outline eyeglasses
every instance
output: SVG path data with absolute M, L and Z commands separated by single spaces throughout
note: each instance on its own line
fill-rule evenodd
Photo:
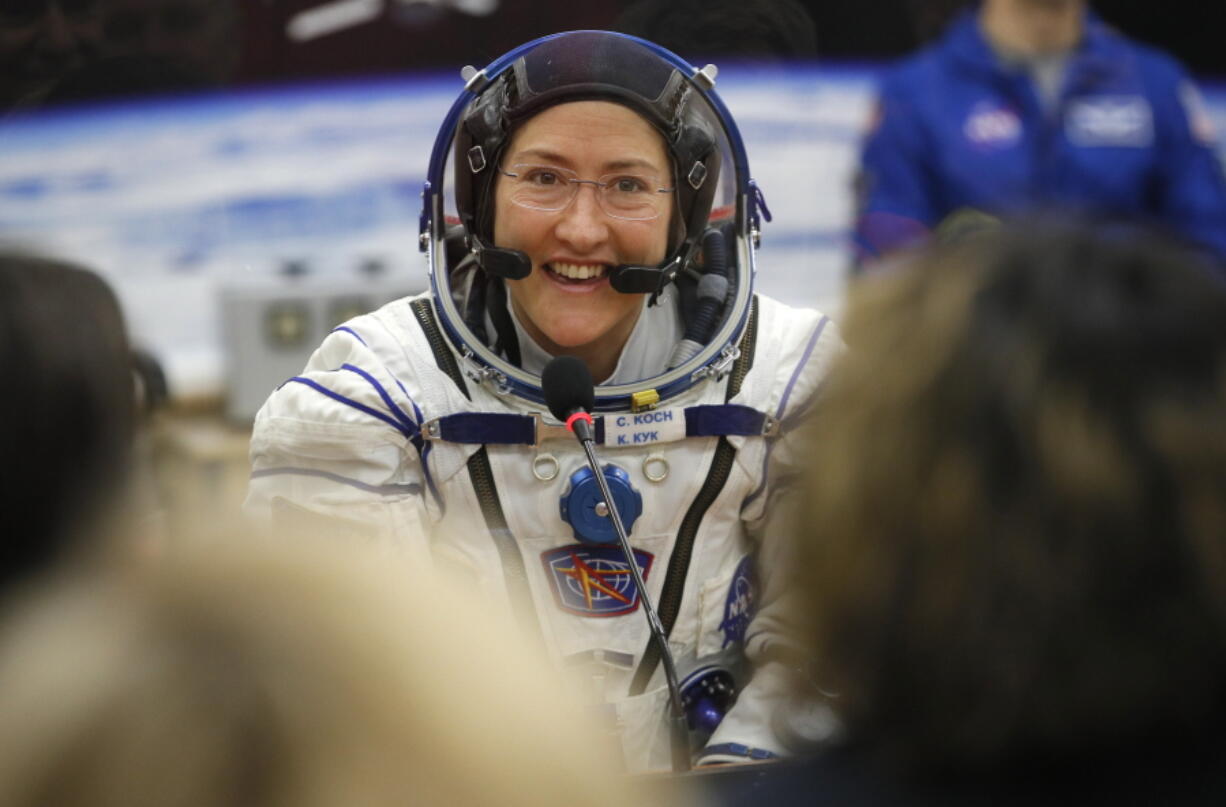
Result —
M 525 164 L 513 164 L 508 170 L 498 169 L 500 174 L 512 180 L 509 196 L 511 202 L 524 208 L 553 212 L 561 211 L 570 205 L 576 196 L 581 185 L 592 185 L 599 205 L 609 217 L 623 220 L 642 221 L 658 218 L 666 209 L 672 188 L 661 188 L 659 178 L 651 173 L 628 172 L 606 174 L 595 180 L 580 179 L 574 171 L 554 166 Z

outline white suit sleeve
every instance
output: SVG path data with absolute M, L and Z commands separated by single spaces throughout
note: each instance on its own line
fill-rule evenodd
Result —
M 302 528 L 333 533 L 349 539 L 369 541 L 424 568 L 429 562 L 426 509 L 432 485 L 421 459 L 419 430 L 422 416 L 404 381 L 396 377 L 378 351 L 371 348 L 357 330 L 346 327 L 333 332 L 313 355 L 304 371 L 277 388 L 256 416 L 250 452 L 252 473 L 245 509 L 256 518 L 265 520 L 275 533 L 292 533 Z

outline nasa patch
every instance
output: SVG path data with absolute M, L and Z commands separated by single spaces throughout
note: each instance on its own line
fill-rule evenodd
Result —
M 745 556 L 738 565 L 729 586 L 722 620 L 719 626 L 724 635 L 723 648 L 743 642 L 747 627 L 755 612 L 756 600 L 756 588 L 752 560 L 751 556 Z
M 1065 129 L 1069 141 L 1077 145 L 1092 147 L 1127 147 L 1142 148 L 1150 146 L 1154 141 L 1152 107 L 1142 95 L 1107 95 L 1077 99 L 1069 102 L 1066 110 Z
M 619 546 L 608 546 L 576 544 L 545 551 L 541 556 L 557 604 L 563 611 L 585 617 L 610 617 L 630 613 L 638 608 L 639 596 L 632 572 Z M 645 582 L 654 559 L 653 554 L 640 550 L 633 550 L 636 563 Z
M 977 146 L 987 148 L 1002 148 L 1014 145 L 1020 141 L 1022 132 L 1022 122 L 1017 112 L 1008 107 L 993 103 L 982 102 L 973 107 L 963 126 L 963 132 L 968 141 Z

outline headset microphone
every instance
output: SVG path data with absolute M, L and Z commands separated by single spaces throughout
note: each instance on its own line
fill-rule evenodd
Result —
M 672 759 L 674 771 L 687 771 L 691 768 L 689 734 L 675 665 L 664 630 L 636 562 L 618 509 L 595 455 L 592 419 L 589 410 L 593 407 L 595 398 L 593 381 L 584 361 L 572 356 L 559 356 L 549 362 L 542 373 L 541 384 L 546 403 L 554 417 L 566 423 L 568 429 L 574 433 L 583 447 L 611 519 L 622 551 L 635 582 L 652 637 L 660 652 L 670 693 L 670 724 L 672 744 Z

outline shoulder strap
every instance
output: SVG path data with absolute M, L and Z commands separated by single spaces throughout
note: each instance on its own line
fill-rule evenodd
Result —
M 518 545 L 507 523 L 490 465 L 486 447 L 482 445 L 468 460 L 467 467 L 484 520 L 498 550 L 509 597 L 517 619 L 534 638 L 543 645 L 540 623 L 529 589 L 524 561 Z M 414 315 L 421 326 L 440 370 L 447 374 L 465 396 L 471 398 L 457 362 L 440 330 L 430 300 L 423 298 L 411 302 Z
M 703 518 L 722 490 L 731 472 L 736 452 L 726 436 L 720 436 L 709 472 L 701 489 L 684 516 L 669 562 L 658 606 L 659 616 L 666 636 L 670 635 L 679 614 L 695 541 Z M 758 299 L 756 294 L 752 300 L 744 333 L 740 343 L 740 355 L 734 364 L 729 378 L 725 401 L 729 401 L 738 394 L 745 377 L 753 365 L 757 332 Z M 631 684 L 630 695 L 643 693 L 660 661 L 659 645 L 649 640 Z

